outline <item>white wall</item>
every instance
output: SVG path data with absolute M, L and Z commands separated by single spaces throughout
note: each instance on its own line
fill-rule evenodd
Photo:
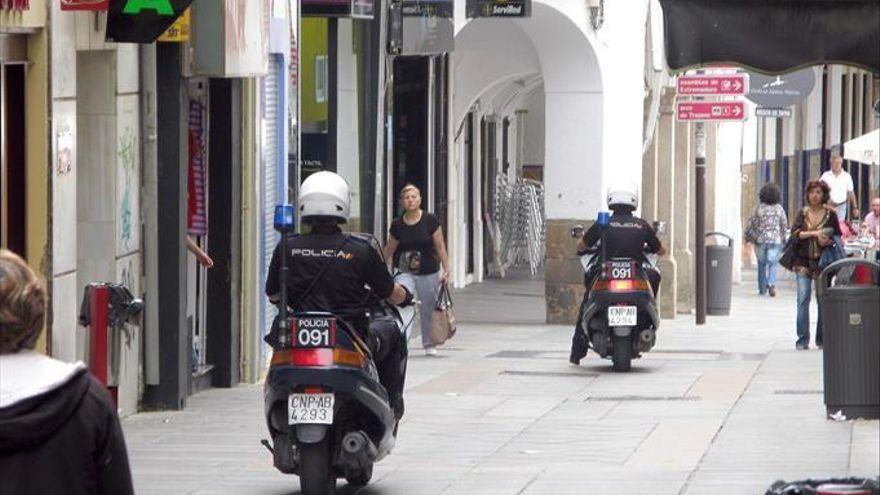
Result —
M 84 286 L 93 281 L 125 282 L 137 297 L 141 294 L 140 141 L 138 50 L 136 45 L 117 45 L 105 43 L 103 29 L 95 30 L 93 15 L 89 13 L 61 12 L 59 2 L 51 2 L 52 110 L 52 240 L 53 292 L 52 355 L 64 361 L 86 360 L 87 331 L 77 326 L 77 317 Z M 140 327 L 130 327 L 121 338 L 119 404 L 122 415 L 136 413 L 139 396 L 140 352 Z M 78 73 L 78 52 L 95 56 L 84 67 L 85 72 Z M 78 86 L 77 77 L 85 83 Z
M 526 131 L 524 134 L 524 165 L 540 165 L 544 163 L 545 157 L 545 143 L 546 139 L 544 130 L 546 129 L 544 86 L 542 84 L 524 97 L 518 109 L 522 109 L 527 111 L 525 122 Z
M 527 72 L 537 72 L 543 75 L 546 95 L 545 152 L 544 162 L 548 188 L 547 212 L 548 218 L 568 218 L 594 215 L 602 206 L 601 195 L 611 177 L 628 179 L 638 183 L 641 179 L 641 131 L 643 116 L 643 79 L 645 23 L 648 1 L 605 2 L 605 23 L 596 33 L 590 25 L 586 3 L 567 0 L 535 0 L 531 18 L 522 20 L 482 19 L 466 22 L 461 8 L 457 9 L 455 118 L 458 123 L 476 99 L 496 85 L 509 84 Z M 533 129 L 530 117 L 527 141 L 529 153 L 540 146 L 532 141 Z M 531 162 L 536 157 L 528 155 L 526 161 Z
M 348 181 L 352 191 L 351 212 L 351 218 L 360 218 L 360 157 L 359 134 L 357 81 L 357 58 L 352 49 L 353 26 L 351 19 L 340 19 L 338 33 L 338 93 L 338 110 L 337 171 Z

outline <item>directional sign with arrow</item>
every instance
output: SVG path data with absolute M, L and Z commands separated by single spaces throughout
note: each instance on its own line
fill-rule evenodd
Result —
M 742 121 L 747 119 L 743 101 L 731 101 L 729 102 L 678 102 L 676 108 L 677 121 Z
M 677 80 L 677 94 L 683 96 L 737 96 L 745 94 L 749 86 L 748 81 L 748 76 L 744 74 L 735 74 L 737 75 L 715 76 L 680 76 Z

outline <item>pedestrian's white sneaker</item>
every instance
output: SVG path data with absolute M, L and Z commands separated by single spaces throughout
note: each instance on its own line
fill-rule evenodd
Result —
M 436 347 L 426 347 L 425 350 L 425 355 L 428 356 L 434 356 L 438 355 L 438 351 L 437 351 Z

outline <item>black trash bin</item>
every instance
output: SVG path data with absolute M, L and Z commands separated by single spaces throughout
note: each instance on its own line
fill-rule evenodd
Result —
M 827 413 L 831 415 L 840 412 L 848 418 L 880 419 L 880 284 L 880 263 L 858 259 L 844 259 L 830 265 L 821 274 L 818 283 L 818 297 L 823 313 L 823 339 L 824 397 Z M 867 281 L 852 269 L 865 266 L 873 275 Z
M 732 277 L 733 265 L 733 239 L 728 235 L 718 232 L 706 233 L 706 237 L 717 236 L 728 239 L 727 245 L 718 244 L 706 246 L 706 280 L 707 314 L 719 316 L 729 315 L 731 306 Z

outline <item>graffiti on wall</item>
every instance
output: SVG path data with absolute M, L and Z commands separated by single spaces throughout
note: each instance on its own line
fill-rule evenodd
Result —
M 56 175 L 63 176 L 72 172 L 73 164 L 73 155 L 74 139 L 72 126 L 68 118 L 62 118 L 58 120 L 56 135 Z
M 140 216 L 140 185 L 141 181 L 139 147 L 139 104 L 137 95 L 118 96 L 117 103 L 116 151 L 116 197 L 115 201 L 116 229 L 116 257 L 122 257 L 140 250 L 141 227 Z
M 133 249 L 133 194 L 133 184 L 135 177 L 135 173 L 137 146 L 137 138 L 130 127 L 125 127 L 119 138 L 118 156 L 120 167 L 119 171 L 122 175 L 121 181 L 122 187 L 118 212 L 119 216 L 119 227 L 120 231 L 119 246 L 125 253 Z

